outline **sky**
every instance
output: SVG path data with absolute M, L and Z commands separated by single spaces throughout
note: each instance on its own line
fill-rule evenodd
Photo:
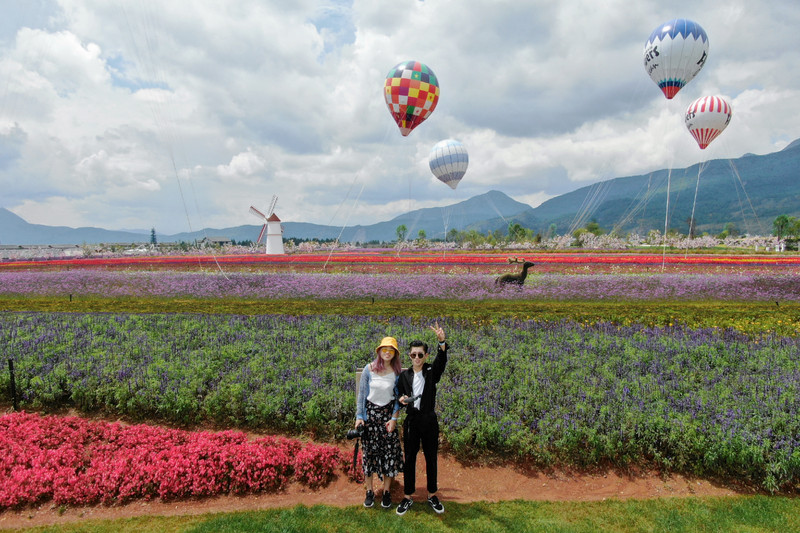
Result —
M 712 160 L 776 152 L 800 136 L 800 4 L 795 0 L 746 1 L 552 0 L 328 0 L 190 0 L 0 0 L 0 205 L 35 224 L 157 231 L 159 235 L 259 223 L 248 207 L 267 211 L 274 194 L 280 220 L 342 226 L 377 223 L 417 208 L 447 206 L 496 189 L 533 207 L 556 196 L 599 181 Z M 709 37 L 709 57 L 699 74 L 671 100 L 666 99 L 644 70 L 644 45 L 653 30 L 675 17 L 699 22 Z M 396 64 L 410 60 L 422 61 L 436 73 L 442 91 L 435 111 L 407 137 L 402 137 L 383 99 L 384 79 Z M 733 106 L 731 125 L 706 149 L 701 151 L 684 124 L 685 110 L 697 97 L 724 94 Z M 427 161 L 432 146 L 447 138 L 458 139 L 469 152 L 469 168 L 455 191 L 434 178 Z

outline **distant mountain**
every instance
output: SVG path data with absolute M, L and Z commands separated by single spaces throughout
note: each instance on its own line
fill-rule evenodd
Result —
M 499 217 L 509 217 L 531 209 L 529 205 L 515 201 L 500 191 L 492 191 L 447 207 L 424 208 L 401 215 L 389 221 L 364 226 L 360 225 L 344 227 L 329 226 L 300 222 L 283 222 L 284 238 L 317 239 L 339 239 L 343 242 L 393 241 L 397 238 L 396 230 L 399 225 L 406 225 L 408 238 L 416 238 L 420 229 L 425 230 L 427 238 L 442 238 L 446 229 L 455 228 L 459 230 L 488 218 Z M 25 220 L 4 208 L 0 208 L 0 245 L 36 244 L 131 243 L 145 243 L 150 241 L 150 232 L 145 234 L 129 231 L 113 231 L 97 228 L 71 228 L 29 224 Z M 225 237 L 238 241 L 255 240 L 261 230 L 261 225 L 243 225 L 229 228 L 207 228 L 203 230 L 167 235 L 157 233 L 158 242 L 191 242 L 207 237 Z
M 790 151 L 800 147 L 800 139 L 797 139 L 785 147 L 782 151 Z
M 301 222 L 282 222 L 285 238 L 312 239 L 338 239 L 342 242 L 360 242 L 381 241 L 385 242 L 396 240 L 398 226 L 406 225 L 408 238 L 416 238 L 420 229 L 424 230 L 427 238 L 444 238 L 445 228 L 462 230 L 483 220 L 498 217 L 510 217 L 530 210 L 532 206 L 516 201 L 499 191 L 491 191 L 447 207 L 423 208 L 400 215 L 390 220 L 370 225 L 358 225 L 345 227 L 320 225 Z M 260 230 L 261 225 L 244 225 L 231 228 L 217 229 L 207 229 L 203 232 L 181 233 L 169 236 L 158 236 L 161 241 L 192 241 L 207 236 L 224 236 L 238 241 L 255 240 Z
M 537 207 L 515 216 L 513 221 L 543 234 L 554 224 L 558 235 L 573 231 L 593 220 L 607 231 L 614 229 L 621 233 L 637 232 L 643 235 L 653 228 L 663 232 L 666 219 L 669 228 L 688 234 L 688 222 L 694 212 L 696 234 L 721 232 L 728 223 L 733 223 L 740 233 L 771 235 L 773 219 L 782 214 L 800 217 L 800 138 L 778 152 L 766 155 L 747 154 L 738 159 L 714 160 L 681 169 L 661 170 L 638 176 L 618 178 L 596 183 L 548 200 Z M 508 220 L 496 218 L 482 222 L 475 228 L 480 231 L 506 229 Z M 668 187 L 669 191 L 669 217 L 666 216 Z
M 115 243 L 149 242 L 150 234 L 145 235 L 122 231 L 114 231 L 91 227 L 72 228 L 64 226 L 51 226 L 36 224 L 31 224 L 5 208 L 0 208 L 0 244 L 7 245 L 34 244 L 38 245 L 55 244 Z
M 771 234 L 773 219 L 782 214 L 800 217 L 800 138 L 778 152 L 765 155 L 747 154 L 737 159 L 710 161 L 683 169 L 661 170 L 637 176 L 615 178 L 584 187 L 551 199 L 535 208 L 514 200 L 502 192 L 492 191 L 446 207 L 417 209 L 381 223 L 343 227 L 320 225 L 301 222 L 283 222 L 284 238 L 321 239 L 338 239 L 343 242 L 391 241 L 396 239 L 396 228 L 402 224 L 407 228 L 407 238 L 416 238 L 422 229 L 428 238 L 442 238 L 448 230 L 505 231 L 513 221 L 544 235 L 554 224 L 558 234 L 576 230 L 594 219 L 604 230 L 645 234 L 652 229 L 663 231 L 666 218 L 669 228 L 687 234 L 688 221 L 694 211 L 697 233 L 720 233 L 728 223 L 733 223 L 741 233 Z M 4 208 L 0 208 L 0 245 L 47 244 L 149 243 L 150 233 L 141 230 L 115 231 L 89 227 L 77 228 L 31 224 Z M 227 237 L 237 241 L 256 240 L 261 225 L 243 225 L 229 228 L 213 228 L 171 235 L 157 234 L 159 242 L 190 242 L 207 237 Z M 669 188 L 669 217 L 665 216 Z

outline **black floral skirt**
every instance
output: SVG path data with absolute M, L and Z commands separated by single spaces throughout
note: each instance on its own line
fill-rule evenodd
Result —
M 399 435 L 397 428 L 389 434 L 386 430 L 385 424 L 391 419 L 394 402 L 390 402 L 382 407 L 366 401 L 366 418 L 362 437 L 363 455 L 363 466 L 365 477 L 376 473 L 381 479 L 385 476 L 394 477 L 403 471 L 403 459 Z

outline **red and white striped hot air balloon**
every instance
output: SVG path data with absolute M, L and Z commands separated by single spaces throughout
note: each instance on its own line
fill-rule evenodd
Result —
M 725 97 L 717 95 L 698 98 L 686 110 L 685 123 L 689 131 L 695 139 L 701 149 L 705 149 L 728 125 L 732 117 L 732 106 Z

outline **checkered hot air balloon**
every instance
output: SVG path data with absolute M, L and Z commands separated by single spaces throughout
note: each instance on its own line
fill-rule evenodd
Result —
M 424 64 L 416 61 L 406 61 L 395 66 L 388 74 L 385 81 L 384 94 L 386 103 L 403 136 L 407 136 L 413 129 L 426 120 L 436 107 L 440 94 L 438 81 L 432 70 Z
M 437 143 L 432 149 L 429 156 L 429 163 L 432 173 L 441 181 L 450 187 L 455 190 L 458 184 L 466 172 L 468 164 L 468 154 L 463 144 L 456 140 L 451 139 L 447 139 Z
M 728 125 L 732 117 L 732 107 L 724 96 L 705 96 L 694 101 L 688 108 L 686 112 L 685 122 L 689 131 L 696 140 L 701 149 L 705 149 Z
M 687 83 L 693 79 L 702 68 L 707 58 L 709 46 L 708 38 L 703 28 L 695 22 L 687 19 L 674 19 L 661 25 L 652 32 L 644 47 L 644 66 L 648 74 L 661 90 L 667 99 L 672 99 Z

